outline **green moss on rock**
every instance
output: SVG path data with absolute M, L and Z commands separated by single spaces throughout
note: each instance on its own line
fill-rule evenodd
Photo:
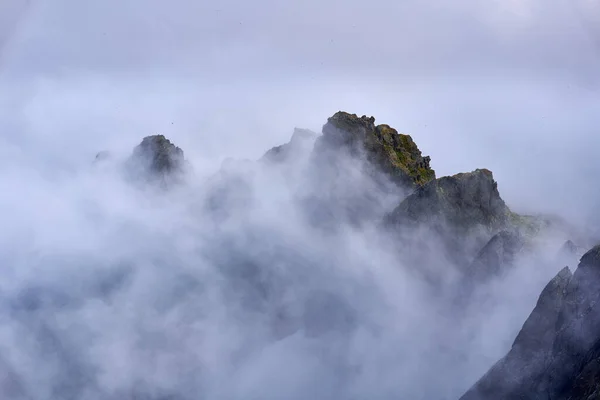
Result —
M 367 160 L 384 172 L 394 181 L 402 186 L 415 187 L 421 186 L 435 178 L 435 172 L 430 166 L 430 157 L 423 157 L 421 152 L 411 136 L 399 133 L 393 128 L 388 125 L 375 125 L 375 118 L 365 116 L 359 117 L 355 114 L 351 114 L 341 111 L 334 114 L 323 127 L 323 134 L 320 144 L 335 148 L 341 148 L 356 156 L 365 155 Z

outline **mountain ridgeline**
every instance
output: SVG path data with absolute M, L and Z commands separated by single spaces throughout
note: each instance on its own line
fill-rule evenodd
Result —
M 501 197 L 492 172 L 484 168 L 437 178 L 429 157 L 423 155 L 411 136 L 399 133 L 387 124 L 376 125 L 374 117 L 360 116 L 339 111 L 327 120 L 321 134 L 296 128 L 289 143 L 269 149 L 259 161 L 268 168 L 285 170 L 286 166 L 305 158 L 307 166 L 302 173 L 320 175 L 301 196 L 307 215 L 318 215 L 311 221 L 317 226 L 333 228 L 342 221 L 359 224 L 373 222 L 404 244 L 397 255 L 407 265 L 419 266 L 417 271 L 437 287 L 445 283 L 436 278 L 439 260 L 460 276 L 458 288 L 454 286 L 451 297 L 460 299 L 460 304 L 467 304 L 478 286 L 509 273 L 518 257 L 533 251 L 537 240 L 554 229 L 565 233 L 564 226 L 549 217 L 521 215 L 512 211 Z M 596 310 L 600 294 L 600 247 L 595 247 L 584 255 L 574 275 L 567 266 L 560 270 L 542 292 L 536 306 L 518 334 L 508 354 L 497 362 L 460 400 L 540 399 L 567 400 L 600 398 L 600 310 Z M 185 163 L 182 151 L 162 135 L 145 137 L 126 164 L 130 175 L 149 181 L 177 181 L 180 185 Z M 208 206 L 213 214 L 220 210 L 221 222 L 232 216 L 233 209 L 243 209 L 251 201 L 252 193 L 240 169 L 229 171 L 224 167 L 213 180 L 215 189 Z M 310 299 L 304 320 L 310 330 L 317 332 L 353 323 L 352 310 L 335 298 L 322 295 Z M 284 305 L 278 305 L 278 328 L 281 335 L 291 334 L 296 328 Z M 574 260 L 580 248 L 567 238 L 556 263 Z M 391 206 L 369 196 L 374 187 L 396 194 L 397 204 Z M 259 304 L 262 297 L 274 296 L 277 288 L 253 287 L 254 303 Z M 259 281 L 252 283 L 254 274 L 242 273 L 239 285 L 260 286 Z M 355 187 L 347 167 L 359 168 L 362 181 Z M 336 318 L 317 316 L 324 313 L 323 308 L 332 307 L 330 311 Z
M 50 290 L 33 287 L 8 301 L 10 312 L 27 329 L 34 330 L 42 346 L 31 351 L 50 356 L 52 368 L 42 396 L 31 385 L 32 380 L 0 354 L 0 391 L 11 398 L 187 400 L 193 398 L 370 398 L 444 398 L 436 391 L 436 376 L 449 373 L 444 385 L 462 400 L 537 399 L 567 400 L 600 398 L 600 247 L 593 247 L 596 240 L 556 216 L 519 214 L 506 205 L 492 171 L 481 166 L 449 176 L 437 177 L 429 156 L 424 156 L 412 137 L 384 124 L 375 125 L 375 118 L 338 111 L 328 119 L 319 133 L 296 127 L 289 142 L 272 148 L 256 161 L 227 160 L 215 174 L 202 182 L 202 195 L 190 202 L 188 214 L 173 213 L 184 228 L 194 232 L 187 241 L 170 241 L 165 217 L 153 228 L 159 240 L 119 222 L 117 230 L 132 242 L 139 238 L 147 263 L 142 268 L 125 262 L 81 279 L 74 285 Z M 445 349 L 459 346 L 453 338 L 469 338 L 460 324 L 468 322 L 467 311 L 487 301 L 492 284 L 525 268 L 537 269 L 557 275 L 547 284 L 507 354 L 486 372 L 487 365 L 465 379 L 453 364 L 467 357 L 440 357 Z M 372 277 L 381 261 L 399 270 L 419 284 L 439 315 L 440 327 L 433 327 L 434 336 L 446 335 L 439 349 L 429 350 L 429 341 L 420 351 L 428 354 L 411 359 L 402 374 L 425 368 L 428 381 L 410 393 L 394 387 L 394 377 L 386 377 L 388 386 L 373 394 L 373 375 L 357 358 L 379 365 L 356 343 L 369 337 L 369 345 L 386 344 L 377 353 L 391 365 L 402 362 L 403 352 L 392 347 L 412 339 L 395 339 L 395 333 L 405 331 L 387 316 L 395 314 L 388 298 L 397 293 L 393 279 L 384 279 L 390 290 L 373 290 L 378 285 Z M 143 351 L 131 382 L 112 377 L 113 390 L 106 390 L 98 366 L 73 350 L 93 334 L 62 335 L 58 322 L 41 316 L 72 310 L 78 317 L 80 308 L 89 301 L 107 308 L 124 301 L 126 290 L 143 294 L 135 320 L 142 326 L 132 342 Z M 112 164 L 133 192 L 157 197 L 161 208 L 180 200 L 194 178 L 194 169 L 182 150 L 163 135 L 146 136 L 125 160 L 114 159 L 109 152 L 99 152 L 93 166 Z M 304 396 L 291 397 L 287 383 L 256 389 L 246 397 L 246 391 L 259 376 L 246 371 L 241 388 L 227 384 L 244 360 L 262 360 L 261 369 L 277 364 L 263 350 L 266 343 L 279 343 L 277 350 L 299 362 L 292 368 L 315 376 L 298 387 L 323 379 Z M 213 272 L 174 267 L 185 258 L 176 252 L 190 249 L 191 259 L 216 267 Z M 153 381 L 158 369 L 144 361 L 162 359 L 163 352 L 181 364 L 160 370 L 167 379 Z M 310 346 L 290 347 L 304 337 L 324 361 L 320 365 L 300 356 Z M 224 364 L 222 377 L 209 365 L 197 365 L 195 347 L 202 347 L 210 362 Z M 146 322 L 145 315 L 164 318 L 165 326 L 181 321 L 174 331 Z M 221 354 L 207 345 L 222 335 L 228 337 Z M 214 305 L 229 307 L 219 313 L 197 307 L 216 298 Z M 233 321 L 225 330 L 212 332 L 210 325 Z M 148 265 L 156 265 L 160 279 L 151 278 Z M 369 246 L 355 240 L 358 231 Z M 237 337 L 241 327 L 251 333 Z M 114 327 L 101 324 L 102 333 Z M 411 328 L 419 336 L 419 324 Z

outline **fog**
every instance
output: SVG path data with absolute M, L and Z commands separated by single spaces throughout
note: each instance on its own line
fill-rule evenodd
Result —
M 4 375 L 16 388 L 11 396 L 35 399 L 106 399 L 115 398 L 314 399 L 456 399 L 507 350 L 546 282 L 564 265 L 536 267 L 539 260 L 521 259 L 515 273 L 490 285 L 488 302 L 457 317 L 397 256 L 404 245 L 391 243 L 375 222 L 359 228 L 341 221 L 333 232 L 318 229 L 305 219 L 302 195 L 319 190 L 319 177 L 308 172 L 308 155 L 285 171 L 266 164 L 235 167 L 250 189 L 228 211 L 228 217 L 218 221 L 203 205 L 214 189 L 212 178 L 226 158 L 255 160 L 273 146 L 287 142 L 295 126 L 319 131 L 330 115 L 339 110 L 369 115 L 412 136 L 440 177 L 485 166 L 493 171 L 503 198 L 515 211 L 556 213 L 579 225 L 598 221 L 595 150 L 599 144 L 600 5 L 597 1 L 425 2 L 307 1 L 293 5 L 267 0 L 257 2 L 127 1 L 84 2 L 4 0 L 0 6 L 0 263 L 1 325 L 0 358 Z M 97 151 L 110 150 L 118 161 L 127 157 L 144 136 L 161 132 L 183 149 L 194 170 L 183 187 L 162 194 L 140 189 L 124 180 L 112 162 L 99 167 L 92 164 Z M 346 165 L 352 193 L 374 189 L 349 161 Z M 405 194 L 374 192 L 388 212 Z M 538 251 L 535 257 L 552 258 L 560 243 L 557 239 Z M 289 316 L 289 325 L 272 328 L 282 308 Z M 269 293 L 268 301 L 256 303 L 256 285 Z M 441 277 L 455 279 L 449 271 L 439 270 Z M 236 271 L 241 265 L 254 272 Z

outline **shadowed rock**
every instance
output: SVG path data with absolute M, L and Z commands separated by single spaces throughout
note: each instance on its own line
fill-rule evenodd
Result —
M 535 309 L 525 323 L 508 355 L 498 363 L 472 388 L 460 399 L 465 400 L 502 399 L 551 399 L 555 400 L 594 399 L 600 396 L 600 277 L 600 246 L 596 246 L 582 256 L 576 272 L 570 277 L 566 267 L 548 285 L 541 294 Z
M 134 148 L 133 153 L 126 163 L 127 171 L 134 179 L 154 181 L 171 182 L 180 178 L 183 174 L 187 165 L 185 161 L 183 151 L 172 143 L 163 135 L 146 136 L 139 145 Z
M 385 225 L 404 240 L 426 243 L 432 243 L 442 248 L 431 248 L 426 253 L 438 253 L 434 258 L 439 258 L 439 251 L 450 261 L 463 270 L 470 264 L 474 257 L 490 239 L 494 234 L 507 227 L 510 220 L 511 212 L 501 198 L 491 171 L 484 169 L 478 169 L 472 172 L 436 179 L 420 187 L 403 201 L 384 220 Z
M 136 159 L 153 173 L 168 173 L 182 168 L 184 158 L 183 151 L 178 147 L 173 144 L 163 135 L 152 135 L 144 138 L 140 144 L 134 149 L 133 156 Z
M 557 332 L 552 349 L 553 357 L 553 362 L 543 380 L 538 386 L 540 391 L 546 391 L 550 396 L 567 398 L 574 388 L 577 376 L 581 374 L 588 363 L 600 357 L 600 286 L 600 246 L 596 246 L 589 251 L 581 258 L 580 263 L 566 291 L 563 305 L 557 323 Z
M 442 223 L 466 231 L 476 227 L 484 227 L 491 231 L 505 226 L 509 217 L 509 209 L 501 198 L 491 171 L 484 169 L 478 169 L 469 173 L 462 173 L 434 180 L 419 188 L 402 202 L 389 216 L 389 222 L 395 224 Z
M 505 399 L 524 399 L 537 398 L 527 396 L 535 396 L 530 385 L 539 380 L 548 367 L 552 360 L 550 351 L 556 332 L 556 327 L 559 315 L 564 300 L 564 293 L 572 277 L 570 270 L 566 266 L 549 282 L 540 295 L 533 311 L 528 318 L 517 336 L 508 354 L 494 365 L 466 394 L 462 396 L 460 400 Z
M 307 129 L 303 129 L 295 128 L 292 136 L 290 142 L 272 148 L 265 153 L 261 159 L 267 161 L 275 163 L 284 163 L 295 159 L 298 155 L 307 151 L 314 143 L 317 134 Z

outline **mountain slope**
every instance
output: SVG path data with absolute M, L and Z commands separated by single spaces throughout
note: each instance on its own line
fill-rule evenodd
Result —
M 564 268 L 546 287 L 542 292 L 535 308 L 523 326 L 509 353 L 493 367 L 460 400 L 509 399 L 541 399 L 566 400 L 593 399 L 600 395 L 600 303 L 600 246 L 596 246 L 584 254 L 574 274 L 570 274 L 568 268 Z

